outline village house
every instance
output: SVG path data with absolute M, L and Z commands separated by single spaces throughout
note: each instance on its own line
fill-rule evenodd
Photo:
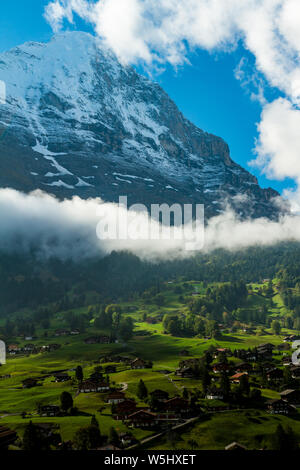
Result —
M 14 355 L 19 353 L 23 350 L 22 349 L 19 345 L 15 344 L 10 344 L 7 349 L 9 354 Z
M 257 362 L 259 356 L 256 350 L 252 350 L 250 351 L 246 351 L 243 357 L 242 357 L 243 359 L 248 361 Z
M 44 406 L 40 406 L 38 411 L 40 416 L 45 417 L 55 417 L 59 415 L 60 414 L 60 410 L 59 406 L 53 405 L 42 405 Z
M 162 407 L 162 411 L 167 418 L 179 418 L 184 417 L 189 413 L 190 409 L 188 402 L 188 401 L 182 398 L 178 397 L 174 397 L 164 402 Z
M 272 354 L 274 349 L 274 345 L 270 343 L 264 343 L 266 344 L 262 344 L 259 346 L 257 348 L 258 359 L 262 360 L 266 359 L 270 359 L 272 358 Z
M 0 379 L 3 380 L 11 378 L 11 374 L 4 374 L 6 375 L 2 375 L 1 374 Z
M 158 389 L 155 390 L 149 393 L 151 398 L 156 400 L 160 402 L 162 402 L 169 399 L 169 393 L 165 391 Z
M 34 352 L 35 350 L 36 349 L 34 344 L 26 344 L 23 349 L 26 352 Z
M 56 384 L 57 383 L 62 383 L 71 380 L 71 378 L 68 374 L 64 372 L 62 372 L 54 374 Z
M 226 363 L 215 363 L 212 368 L 214 373 L 229 373 L 230 369 L 230 366 Z
M 245 376 L 246 377 L 248 378 L 248 373 L 246 372 L 240 372 L 242 373 L 237 373 L 230 377 L 230 381 L 235 384 L 240 384 L 240 382 L 241 378 Z
M 49 350 L 50 352 L 55 351 L 61 348 L 61 345 L 56 343 L 53 343 L 49 344 Z
M 99 343 L 99 338 L 97 337 L 91 337 L 87 338 L 83 341 L 87 344 L 95 344 Z
M 119 438 L 123 448 L 130 446 L 139 442 L 137 440 L 130 432 L 123 432 L 119 434 Z
M 195 378 L 195 371 L 193 367 L 184 366 L 176 370 L 175 373 L 176 376 L 180 376 L 182 378 Z
M 293 405 L 297 407 L 300 406 L 300 390 L 298 390 L 288 389 L 280 393 L 281 399 L 285 401 L 291 405 Z
M 104 382 L 97 382 L 99 383 L 89 380 L 87 380 L 85 381 L 79 385 L 79 390 L 81 393 L 85 393 L 104 392 L 109 392 L 110 390 L 110 385 Z
M 286 401 L 282 399 L 276 399 L 272 400 L 267 401 L 267 409 L 268 413 L 273 414 L 281 414 L 288 415 L 295 412 L 296 408 L 292 405 L 291 405 Z
M 214 356 L 212 356 L 216 359 L 219 355 L 225 355 L 229 352 L 228 348 L 217 348 L 214 353 Z
M 121 451 L 122 449 L 114 445 L 110 444 L 109 445 L 108 443 L 103 446 L 96 449 L 98 451 L 110 451 L 108 452 L 117 451 Z
M 70 333 L 71 335 L 76 336 L 74 335 L 79 335 L 80 334 L 80 330 L 78 329 L 72 329 Z
M 207 392 L 205 398 L 209 400 L 223 400 L 224 398 L 224 396 L 220 389 L 218 389 L 215 387 L 211 387 Z
M 55 330 L 55 333 L 54 333 L 56 337 L 66 336 L 70 334 L 70 331 L 65 329 L 59 329 Z
M 113 407 L 112 412 L 113 417 L 115 420 L 119 420 L 123 421 L 128 419 L 128 417 L 134 413 L 137 409 L 136 406 L 136 402 L 133 400 L 126 399 L 126 400 Z
M 110 338 L 107 336 L 93 336 L 85 339 L 84 342 L 87 344 L 109 344 L 110 342 Z
M 300 366 L 294 365 L 296 366 L 291 366 L 290 369 L 292 375 L 292 379 L 293 378 L 295 379 L 300 378 Z
M 158 323 L 158 320 L 154 317 L 147 317 L 146 320 L 147 323 L 150 324 L 154 324 Z
M 25 341 L 31 341 L 37 338 L 34 337 L 29 335 L 27 335 L 26 337 L 25 335 L 25 339 L 24 337 Z
M 38 385 L 38 380 L 33 378 L 28 378 L 22 381 L 22 385 L 25 390 L 25 388 L 27 389 L 35 387 Z
M 252 365 L 246 362 L 244 362 L 242 363 L 237 365 L 235 369 L 236 373 L 240 373 L 245 372 L 250 373 L 252 370 Z
M 143 410 L 139 410 L 132 414 L 128 417 L 128 424 L 136 428 L 151 428 L 156 426 L 158 422 L 156 414 L 149 411 Z
M 243 451 L 247 450 L 247 448 L 241 444 L 237 442 L 232 442 L 232 443 L 226 446 L 225 449 L 226 451 L 230 450 L 237 451 Z
M 18 437 L 15 431 L 13 431 L 5 426 L 0 426 L 0 451 L 4 451 L 7 450 L 10 445 L 14 444 Z
M 286 342 L 292 342 L 300 339 L 300 336 L 292 334 L 290 335 L 289 335 L 285 337 L 284 337 L 283 341 Z
M 292 364 L 292 360 L 291 356 L 283 356 L 282 360 L 282 364 L 285 366 L 290 366 Z
M 136 359 L 132 361 L 130 365 L 131 367 L 131 369 L 144 369 L 146 366 L 146 362 L 144 360 L 137 358 Z
M 283 343 L 278 345 L 277 344 L 277 349 L 279 352 L 284 351 L 286 351 L 290 350 L 290 344 L 288 343 Z
M 107 336 L 100 336 L 99 341 L 100 344 L 110 344 L 111 341 L 109 337 Z
M 125 393 L 117 391 L 114 391 L 109 394 L 106 400 L 109 404 L 118 404 L 123 402 L 126 400 Z
M 281 381 L 283 378 L 283 372 L 281 369 L 275 368 L 273 368 L 267 372 L 266 376 L 268 381 L 276 381 L 274 382 Z

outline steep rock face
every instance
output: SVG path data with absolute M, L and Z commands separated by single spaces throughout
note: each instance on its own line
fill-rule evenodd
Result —
M 204 203 L 207 217 L 220 213 L 228 201 L 241 215 L 256 217 L 260 216 L 275 217 L 279 212 L 272 199 L 279 194 L 270 188 L 266 190 L 260 188 L 255 177 L 231 160 L 228 145 L 220 138 L 202 131 L 186 119 L 161 87 L 135 72 L 133 68 L 123 66 L 112 53 L 88 33 L 70 32 L 55 36 L 48 44 L 28 43 L 0 55 L 0 77 L 7 85 L 7 103 L 0 105 L 0 187 L 8 186 L 25 191 L 30 191 L 38 188 L 55 194 L 61 198 L 77 195 L 83 198 L 98 197 L 108 201 L 117 201 L 120 195 L 128 195 L 129 203 L 145 203 L 148 207 L 152 203 Z

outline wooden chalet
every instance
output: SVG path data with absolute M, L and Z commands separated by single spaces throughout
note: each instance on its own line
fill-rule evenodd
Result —
M 216 388 L 217 387 L 212 387 L 210 388 L 209 388 L 206 394 L 205 398 L 209 400 L 223 400 L 224 398 L 224 396 L 221 390 Z
M 268 381 L 276 381 L 274 382 L 281 381 L 283 378 L 283 372 L 281 369 L 275 368 L 273 368 L 267 372 L 266 375 Z
M 159 389 L 155 389 L 155 390 L 149 393 L 150 397 L 160 402 L 162 402 L 169 399 L 169 393 L 165 391 Z
M 79 389 L 80 393 L 85 393 L 104 392 L 109 392 L 110 390 L 110 385 L 104 382 L 98 382 L 90 380 L 85 381 L 79 385 Z
M 278 399 L 270 400 L 267 403 L 267 411 L 271 414 L 281 414 L 288 415 L 294 413 L 296 410 L 295 406 L 291 405 L 286 401 L 281 398 L 282 399 Z
M 291 405 L 298 406 L 300 406 L 300 390 L 288 389 L 280 393 L 281 399 L 285 401 Z
M 122 421 L 127 420 L 129 416 L 133 414 L 137 410 L 136 401 L 127 399 L 122 402 L 114 406 L 112 412 L 113 418 L 116 420 Z
M 242 373 L 237 373 L 230 377 L 230 381 L 235 384 L 239 384 L 242 377 L 247 377 L 248 380 L 248 373 L 246 372 L 240 372 Z
M 57 383 L 61 383 L 66 382 L 72 379 L 71 378 L 66 372 L 61 372 L 54 375 L 55 381 Z
M 125 393 L 118 391 L 113 391 L 115 392 L 111 392 L 107 397 L 106 401 L 110 404 L 118 404 L 123 402 L 126 400 Z
M 13 444 L 17 439 L 18 437 L 16 432 L 9 429 L 8 427 L 4 426 L 0 426 L 0 451 L 8 450 L 8 447 Z
M 131 369 L 142 369 L 146 368 L 146 362 L 143 360 L 139 358 L 136 358 L 136 359 L 132 361 L 130 365 L 131 367 Z
M 182 417 L 188 414 L 190 410 L 190 408 L 187 400 L 184 399 L 179 397 L 175 397 L 165 401 L 162 406 L 162 412 L 169 417 L 170 417 L 171 414 L 174 418 Z
M 23 379 L 22 384 L 23 388 L 26 389 L 36 387 L 38 384 L 38 380 L 34 378 L 28 378 L 24 380 Z
M 156 414 L 149 411 L 143 410 L 139 410 L 132 414 L 128 417 L 128 424 L 136 428 L 150 428 L 155 427 L 158 423 L 157 417 Z
M 243 451 L 247 450 L 247 448 L 241 444 L 237 442 L 233 442 L 231 443 L 225 447 L 225 450 L 228 451 L 228 450 L 232 451 Z
M 230 369 L 230 368 L 229 364 L 225 363 L 217 363 L 212 366 L 213 373 L 229 373 Z
M 185 366 L 180 368 L 175 371 L 175 375 L 180 377 L 183 378 L 195 378 L 195 371 L 193 367 Z
M 40 416 L 45 417 L 54 417 L 59 416 L 60 412 L 60 410 L 59 406 L 53 405 L 43 405 L 42 407 L 41 405 L 38 411 Z
M 243 363 L 237 365 L 235 369 L 236 373 L 248 372 L 246 373 L 248 373 L 252 371 L 252 369 L 253 369 L 251 364 L 247 362 L 243 362 Z

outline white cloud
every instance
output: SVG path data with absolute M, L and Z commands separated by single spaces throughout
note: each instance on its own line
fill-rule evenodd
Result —
M 24 194 L 11 189 L 0 189 L 0 210 L 2 222 L 0 226 L 0 249 L 6 252 L 19 250 L 23 252 L 28 252 L 35 247 L 41 257 L 49 257 L 54 256 L 64 259 L 82 259 L 107 254 L 114 250 L 129 250 L 143 259 L 153 260 L 186 257 L 192 256 L 194 252 L 186 250 L 186 241 L 192 234 L 192 229 L 190 225 L 186 225 L 186 239 L 179 239 L 174 237 L 170 240 L 136 239 L 99 239 L 96 235 L 97 226 L 100 220 L 113 224 L 116 217 L 120 216 L 119 207 L 112 203 L 104 203 L 99 199 L 82 200 L 78 196 L 70 200 L 59 201 L 54 197 L 40 191 L 29 194 Z M 272 245 L 282 241 L 295 240 L 300 241 L 300 216 L 286 216 L 277 222 L 262 218 L 254 220 L 239 220 L 234 212 L 228 208 L 225 213 L 210 219 L 205 231 L 205 242 L 203 247 L 200 241 L 199 251 L 208 252 L 217 248 L 224 248 L 230 250 L 237 250 L 256 245 Z M 145 213 L 140 213 L 131 228 L 135 227 L 137 232 L 142 233 L 149 220 Z M 121 218 L 128 215 L 126 208 L 121 208 Z M 104 218 L 99 218 L 99 207 Z
M 49 3 L 46 9 L 46 17 L 56 31 L 62 24 L 62 16 L 73 21 L 72 12 L 76 13 L 94 25 L 96 33 L 112 48 L 123 62 L 134 62 L 141 59 L 148 63 L 159 58 L 175 65 L 185 62 L 187 54 L 186 46 L 210 50 L 219 49 L 232 50 L 241 39 L 244 45 L 256 57 L 256 66 L 266 77 L 272 85 L 279 88 L 293 98 L 300 98 L 299 77 L 299 63 L 300 43 L 299 39 L 300 7 L 299 0 L 226 0 L 155 0 L 99 0 L 94 2 L 86 0 L 56 0 Z
M 258 157 L 255 163 L 265 168 L 267 175 L 272 178 L 278 179 L 291 178 L 300 183 L 300 110 L 294 107 L 288 99 L 280 98 L 275 101 L 266 105 L 263 110 L 260 123 L 258 127 L 260 137 L 257 146 Z

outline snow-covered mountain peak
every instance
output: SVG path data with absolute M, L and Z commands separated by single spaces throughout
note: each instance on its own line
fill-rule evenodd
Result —
M 47 44 L 29 42 L 0 55 L 0 79 L 5 81 L 7 89 L 7 103 L 0 107 L 0 167 L 0 184 L 26 190 L 38 188 L 51 191 L 62 197 L 78 194 L 82 197 L 99 196 L 108 200 L 117 200 L 119 194 L 130 194 L 132 202 L 200 202 L 206 204 L 206 214 L 212 215 L 222 211 L 226 200 L 232 201 L 242 213 L 250 215 L 274 215 L 277 211 L 270 199 L 278 194 L 271 190 L 263 190 L 258 186 L 256 178 L 232 161 L 227 144 L 220 138 L 202 131 L 185 118 L 175 104 L 159 86 L 140 75 L 131 67 L 121 65 L 115 55 L 95 37 L 87 33 L 77 32 L 66 32 L 54 36 Z M 234 202 L 238 194 L 247 195 L 247 203 Z M 15 167 L 13 171 L 9 170 L 12 160 Z

